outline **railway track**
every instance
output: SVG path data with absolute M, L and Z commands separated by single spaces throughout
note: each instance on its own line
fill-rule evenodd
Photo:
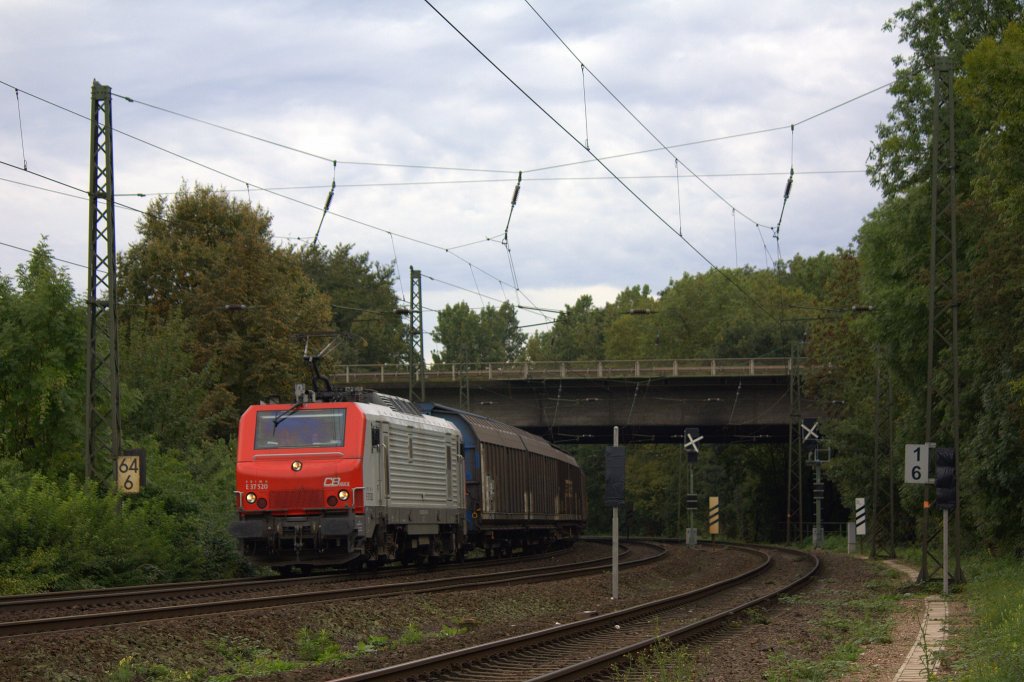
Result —
M 568 624 L 366 673 L 341 678 L 332 682 L 354 682 L 388 680 L 484 680 L 491 682 L 506 680 L 542 682 L 552 680 L 630 679 L 629 664 L 638 653 L 663 641 L 684 642 L 719 628 L 744 610 L 765 602 L 788 590 L 795 589 L 811 578 L 818 569 L 819 561 L 814 555 L 792 549 L 744 546 L 736 545 L 717 550 L 754 554 L 760 559 L 754 567 L 730 578 L 681 594 Z
M 106 590 L 90 590 L 50 595 L 26 595 L 0 599 L 0 638 L 167 619 L 196 616 L 334 600 L 356 599 L 548 580 L 605 571 L 611 559 L 603 557 L 556 566 L 547 565 L 486 573 L 470 572 L 482 567 L 451 571 L 451 575 L 424 579 L 430 572 L 396 571 L 369 585 L 353 585 L 345 576 L 329 576 L 268 580 L 216 581 Z M 636 565 L 661 558 L 665 550 L 649 543 L 635 543 L 623 553 L 622 566 Z M 413 577 L 406 582 L 394 582 L 399 575 Z
M 314 589 L 322 585 L 333 585 L 358 581 L 391 580 L 409 576 L 420 578 L 436 571 L 488 569 L 511 564 L 555 558 L 563 555 L 570 550 L 561 549 L 537 555 L 523 555 L 502 559 L 473 559 L 463 563 L 411 568 L 388 568 L 359 572 L 339 572 L 299 577 L 245 578 L 182 582 L 16 595 L 0 595 L 0 620 L 25 612 L 47 611 L 47 616 L 79 614 L 86 610 L 115 610 L 119 608 L 146 607 L 183 600 L 221 600 L 255 593 L 282 592 L 295 589 Z

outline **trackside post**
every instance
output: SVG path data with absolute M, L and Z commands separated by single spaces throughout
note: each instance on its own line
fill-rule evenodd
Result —
M 606 481 L 605 504 L 612 507 L 612 599 L 618 599 L 619 559 L 619 508 L 625 501 L 625 449 L 619 446 L 619 429 L 617 425 L 613 429 L 613 445 L 605 450 L 606 465 L 605 476 Z

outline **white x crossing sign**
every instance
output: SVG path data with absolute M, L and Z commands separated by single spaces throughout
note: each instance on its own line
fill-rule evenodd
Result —
M 820 425 L 818 421 L 813 419 L 806 419 L 801 425 L 802 440 L 806 443 L 811 440 L 819 440 L 820 436 L 818 432 L 819 425 Z
M 685 448 L 688 452 L 699 453 L 699 443 L 704 437 L 703 435 L 699 435 L 699 430 L 695 428 L 689 428 L 685 430 L 684 437 L 685 438 L 684 445 Z

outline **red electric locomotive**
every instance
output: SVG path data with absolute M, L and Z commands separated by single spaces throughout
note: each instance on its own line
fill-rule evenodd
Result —
M 316 565 L 336 565 L 352 562 L 423 561 L 457 556 L 465 542 L 464 470 L 459 429 L 443 419 L 427 416 L 408 400 L 357 389 L 331 393 L 330 402 L 304 401 L 291 406 L 284 404 L 251 406 L 240 419 L 236 477 L 239 518 L 229 529 L 241 542 L 245 554 L 286 573 L 293 565 L 307 571 Z

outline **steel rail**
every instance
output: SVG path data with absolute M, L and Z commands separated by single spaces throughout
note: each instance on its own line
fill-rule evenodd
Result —
M 698 621 L 646 639 L 593 658 L 532 678 L 526 682 L 546 682 L 576 680 L 589 680 L 600 673 L 608 671 L 617 665 L 619 670 L 629 666 L 629 661 L 643 651 L 654 647 L 661 642 L 668 641 L 678 644 L 695 639 L 708 632 L 716 630 L 743 611 L 773 599 L 784 593 L 794 590 L 803 585 L 815 575 L 820 567 L 820 559 L 815 555 L 789 548 L 772 548 L 773 550 L 811 557 L 813 561 L 811 568 L 807 572 L 777 589 Z
M 523 664 L 503 669 L 500 661 L 502 656 L 527 663 L 527 670 L 536 671 L 541 656 L 563 660 L 569 655 L 566 651 L 582 646 L 573 641 L 597 637 L 613 641 L 633 636 L 635 640 L 626 646 L 613 647 L 601 654 L 537 676 L 532 680 L 587 679 L 598 671 L 605 671 L 610 665 L 669 636 L 679 638 L 690 632 L 701 632 L 732 617 L 743 610 L 768 599 L 809 579 L 819 568 L 818 558 L 811 555 L 799 552 L 800 557 L 813 559 L 811 568 L 786 585 L 722 610 L 713 615 L 657 635 L 637 637 L 629 631 L 656 614 L 663 614 L 682 605 L 701 600 L 746 583 L 769 570 L 773 563 L 767 548 L 727 545 L 725 549 L 757 554 L 762 559 L 757 565 L 734 576 L 688 592 L 575 622 L 398 665 L 337 679 L 331 682 L 361 682 L 376 680 L 456 679 L 465 671 L 467 679 L 501 679 L 503 674 L 521 675 L 515 679 L 531 679 L 522 676 Z
M 393 584 L 349 587 L 297 594 L 271 595 L 234 600 L 152 607 L 122 611 L 74 615 L 22 620 L 0 623 L 0 638 L 174 618 L 226 613 L 254 609 L 286 606 L 336 600 L 357 599 L 432 592 L 537 581 L 603 572 L 610 563 L 610 558 L 600 558 L 557 567 L 537 567 L 487 574 L 457 575 L 448 577 Z M 666 551 L 664 547 L 642 543 L 633 544 L 657 547 L 657 551 L 648 557 L 638 557 L 622 563 L 623 566 L 633 566 L 663 558 Z
M 200 598 L 246 590 L 274 589 L 291 585 L 300 586 L 351 581 L 399 577 L 405 575 L 420 575 L 436 570 L 463 569 L 478 564 L 489 567 L 532 560 L 539 560 L 563 555 L 567 550 L 560 549 L 546 554 L 523 555 L 502 559 L 474 559 L 455 564 L 440 564 L 427 567 L 405 568 L 383 568 L 359 572 L 320 574 L 310 576 L 228 579 L 176 582 L 54 592 L 0 596 L 0 618 L 6 613 L 43 607 L 60 608 L 77 608 L 128 601 L 151 601 L 155 599 Z

